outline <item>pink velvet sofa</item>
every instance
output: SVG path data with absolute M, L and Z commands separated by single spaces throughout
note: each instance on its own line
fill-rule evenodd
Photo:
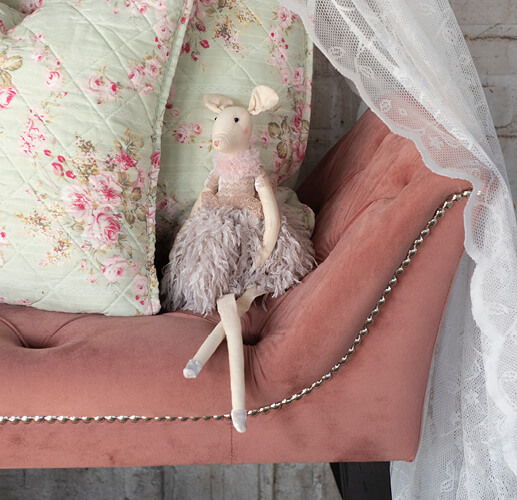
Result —
M 318 217 L 314 238 L 319 266 L 298 286 L 279 298 L 267 300 L 267 313 L 259 302 L 243 319 L 248 409 L 259 411 L 248 419 L 248 432 L 237 434 L 226 416 L 230 410 L 229 374 L 226 348 L 220 348 L 195 381 L 182 378 L 182 368 L 214 326 L 215 319 L 183 312 L 134 319 L 46 312 L 20 306 L 0 305 L 0 468 L 127 466 L 180 464 L 403 460 L 412 460 L 417 450 L 426 385 L 437 332 L 463 248 L 463 209 L 465 196 L 453 199 L 434 217 L 435 212 L 452 195 L 470 188 L 464 181 L 445 178 L 428 171 L 413 143 L 391 133 L 372 113 L 367 113 L 324 159 L 299 191 L 300 198 L 314 208 Z M 360 332 L 362 341 L 343 361 Z

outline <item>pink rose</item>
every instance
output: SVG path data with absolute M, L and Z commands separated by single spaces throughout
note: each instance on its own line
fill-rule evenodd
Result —
M 45 51 L 44 47 L 37 47 L 30 57 L 30 60 L 35 63 L 40 63 L 44 60 L 45 56 Z
M 196 25 L 198 22 L 202 22 L 203 20 L 206 16 L 206 7 L 199 1 L 195 1 L 193 7 L 191 16 L 189 21 L 189 25 Z
M 272 57 L 270 61 L 271 65 L 281 69 L 285 68 L 288 64 L 288 55 L 286 50 L 282 47 L 278 46 L 273 50 Z
M 85 238 L 88 239 L 93 248 L 99 248 L 113 245 L 117 243 L 119 234 L 121 229 L 119 220 L 119 216 L 113 214 L 109 212 L 100 211 L 93 214 L 92 221 L 83 233 Z
M 45 5 L 45 0 L 22 0 L 18 6 L 18 10 L 24 14 L 31 14 L 36 10 Z
M 55 175 L 59 176 L 63 176 L 63 167 L 61 163 L 57 162 L 53 162 L 52 164 Z
M 8 241 L 7 234 L 5 230 L 0 230 L 0 248 L 5 247 L 8 245 Z
M 99 203 L 102 208 L 114 208 L 121 204 L 122 200 L 122 188 L 118 182 L 117 176 L 112 172 L 103 172 L 89 178 L 90 184 L 92 188 L 92 193 L 93 199 Z
M 293 150 L 293 156 L 292 161 L 291 172 L 294 173 L 299 168 L 302 163 L 306 151 L 307 145 L 307 141 L 301 141 L 297 140 L 292 144 Z
M 146 62 L 145 69 L 145 73 L 147 77 L 150 81 L 154 81 L 159 75 L 161 70 L 161 65 L 159 61 L 154 58 L 147 61 Z
M 157 183 L 159 174 L 160 167 L 161 153 L 160 151 L 157 151 L 152 154 L 151 159 L 151 168 L 149 174 L 149 178 L 151 183 L 154 185 Z
M 50 62 L 50 66 L 54 68 L 55 69 L 59 69 L 61 66 L 61 61 L 59 59 L 55 58 Z
M 169 59 L 170 53 L 170 49 L 167 45 L 163 45 L 159 50 L 158 56 L 159 60 L 163 62 L 164 63 Z
M 176 130 L 175 134 L 175 138 L 176 142 L 181 143 L 185 143 L 189 142 L 189 131 L 187 127 L 183 124 L 180 124 Z
M 152 168 L 158 170 L 160 166 L 161 155 L 161 151 L 156 151 L 152 154 L 151 159 Z
M 153 86 L 149 83 L 142 88 L 140 92 L 144 95 L 148 95 L 152 93 L 155 90 Z
M 295 116 L 293 120 L 293 131 L 297 133 L 300 131 L 301 125 L 303 118 L 303 106 L 302 104 L 298 104 L 296 109 L 296 113 Z
M 107 281 L 112 283 L 120 280 L 124 276 L 126 272 L 128 267 L 128 262 L 118 255 L 114 255 L 113 257 L 103 260 L 101 266 L 101 270 L 103 274 Z
M 87 85 L 90 90 L 94 92 L 99 92 L 102 86 L 102 80 L 100 76 L 96 74 L 94 74 L 89 77 L 87 81 Z
M 281 31 L 279 27 L 277 26 L 273 27 L 272 27 L 269 32 L 269 38 L 271 42 L 275 43 L 275 44 L 279 42 L 281 38 Z
M 128 73 L 128 78 L 134 88 L 138 88 L 142 85 L 144 76 L 144 72 L 143 72 L 142 68 L 141 68 L 137 66 L 133 66 Z
M 149 287 L 148 281 L 146 277 L 138 273 L 133 280 L 133 291 L 135 295 L 135 300 L 139 301 L 146 295 Z
M 121 150 L 115 157 L 114 159 L 115 163 L 119 166 L 122 171 L 125 171 L 133 167 L 137 164 L 137 161 L 133 160 L 127 152 L 123 150 Z
M 293 84 L 295 87 L 299 87 L 303 86 L 304 82 L 304 68 L 302 67 L 298 67 L 294 69 L 293 74 Z
M 93 217 L 94 205 L 90 192 L 87 186 L 83 185 L 70 185 L 63 190 L 62 197 L 66 212 L 77 221 L 84 222 L 89 221 Z
M 155 25 L 154 29 L 157 36 L 159 40 L 164 41 L 168 40 L 171 36 L 174 30 L 174 24 L 168 16 L 164 16 Z
M 282 85 L 286 86 L 289 84 L 290 80 L 290 71 L 287 69 L 282 69 L 280 72 L 280 77 Z
M 267 128 L 264 128 L 261 132 L 260 138 L 260 142 L 263 147 L 265 147 L 269 146 L 270 142 L 270 137 L 269 132 Z
M 157 299 L 153 299 L 151 300 L 147 300 L 143 308 L 143 313 L 148 316 L 157 314 L 159 313 L 161 309 L 161 305 L 159 300 Z
M 125 6 L 131 6 L 131 15 L 133 16 L 144 15 L 147 11 L 148 7 L 145 2 L 140 1 L 136 0 L 132 0 L 131 2 L 127 2 Z
M 9 107 L 13 99 L 17 94 L 17 90 L 13 87 L 9 87 L 11 88 L 0 88 L 0 109 L 5 109 Z
M 159 200 L 157 204 L 157 210 L 163 213 L 164 214 L 166 214 L 167 218 L 169 218 L 173 216 L 176 211 L 176 202 L 173 198 L 169 196 L 165 196 L 165 197 Z
M 279 173 L 286 162 L 287 160 L 284 158 L 280 158 L 276 150 L 273 151 L 274 163 L 274 171 L 275 173 Z
M 193 130 L 194 134 L 199 135 L 203 132 L 202 127 L 200 123 L 196 122 L 195 122 L 191 124 L 192 132 Z
M 58 71 L 50 71 L 48 74 L 47 78 L 46 83 L 49 87 L 55 89 L 60 87 L 62 83 L 62 76 L 60 72 Z
M 117 83 L 115 82 L 110 81 L 106 82 L 102 88 L 102 94 L 106 101 L 111 101 L 115 100 L 117 96 L 119 91 L 119 87 Z
M 291 13 L 286 7 L 282 6 L 278 9 L 277 15 L 281 27 L 285 29 L 289 27 L 292 23 L 292 18 Z

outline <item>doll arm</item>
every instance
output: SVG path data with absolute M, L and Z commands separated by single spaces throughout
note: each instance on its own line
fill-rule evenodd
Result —
M 215 195 L 218 189 L 219 178 L 212 171 L 207 178 L 205 182 L 205 186 L 199 195 L 197 199 L 192 208 L 191 213 L 192 215 L 196 211 L 203 206 L 203 198 L 207 195 Z
M 259 198 L 261 202 L 264 216 L 264 232 L 261 252 L 255 262 L 255 267 L 260 267 L 271 255 L 277 242 L 280 229 L 280 218 L 278 204 L 272 186 L 266 174 L 264 173 L 256 179 L 255 185 Z

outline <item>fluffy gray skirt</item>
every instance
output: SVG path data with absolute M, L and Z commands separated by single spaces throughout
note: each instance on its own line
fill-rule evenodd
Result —
M 164 268 L 161 289 L 162 307 L 168 311 L 186 309 L 202 314 L 206 314 L 215 310 L 217 298 L 232 292 L 238 297 L 252 286 L 276 297 L 298 283 L 315 266 L 314 252 L 309 233 L 294 210 L 286 205 L 280 205 L 281 226 L 278 241 L 271 256 L 263 265 L 256 269 L 253 265 L 254 258 L 260 253 L 265 222 L 257 218 L 248 211 L 227 206 L 216 208 L 200 208 L 189 218 L 175 240 L 170 261 Z

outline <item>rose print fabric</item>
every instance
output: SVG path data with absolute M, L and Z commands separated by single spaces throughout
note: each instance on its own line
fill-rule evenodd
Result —
M 157 218 L 158 246 L 163 252 L 161 263 L 165 262 L 178 226 L 183 223 L 200 191 L 212 166 L 210 130 L 215 115 L 203 106 L 203 94 L 216 93 L 228 96 L 247 108 L 251 91 L 256 85 L 263 84 L 274 88 L 280 96 L 280 103 L 275 110 L 254 117 L 254 144 L 260 151 L 262 161 L 267 171 L 276 175 L 280 184 L 278 195 L 281 201 L 291 204 L 311 229 L 314 222 L 311 210 L 300 204 L 291 188 L 295 184 L 298 170 L 303 159 L 308 140 L 312 75 L 312 46 L 301 21 L 276 0 L 195 0 L 166 108 L 162 144 L 162 158 L 158 189 Z
M 180 0 L 138 0 L 126 1 L 56 0 L 51 2 L 21 1 L 17 7 L 26 17 L 13 19 L 6 6 L 0 4 L 0 174 L 0 302 L 29 305 L 43 309 L 70 312 L 91 312 L 125 316 L 158 313 L 158 285 L 153 261 L 155 245 L 155 205 L 160 156 L 161 125 L 167 97 L 190 14 L 191 2 Z

